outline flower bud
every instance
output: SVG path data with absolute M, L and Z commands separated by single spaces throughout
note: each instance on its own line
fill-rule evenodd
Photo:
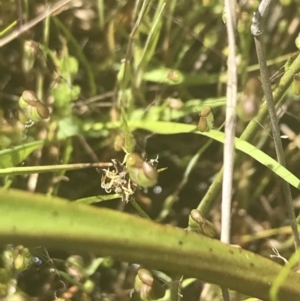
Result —
M 92 280 L 88 279 L 84 282 L 83 287 L 83 291 L 88 294 L 92 293 L 92 291 L 93 291 L 95 287 L 95 283 Z
M 28 40 L 24 42 L 23 49 L 24 54 L 22 62 L 24 74 L 30 72 L 34 64 L 39 50 L 39 44 L 31 40 Z
M 126 167 L 129 174 L 130 179 L 138 185 L 145 188 L 154 186 L 157 182 L 158 174 L 157 170 L 149 163 L 145 161 L 141 158 L 139 154 L 135 153 L 130 153 L 126 155 Z
M 14 266 L 17 271 L 23 271 L 25 270 L 31 265 L 32 261 L 32 257 L 28 249 L 29 248 L 25 248 L 21 249 L 14 259 Z

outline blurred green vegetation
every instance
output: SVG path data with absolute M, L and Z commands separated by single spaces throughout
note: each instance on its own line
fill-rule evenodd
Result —
M 10 187 L 64 197 L 70 200 L 81 200 L 95 198 L 95 202 L 106 201 L 96 206 L 105 206 L 137 214 L 136 208 L 141 209 L 154 220 L 187 228 L 189 212 L 197 207 L 222 165 L 222 144 L 192 132 L 173 135 L 158 135 L 151 132 L 130 128 L 130 124 L 135 122 L 166 121 L 194 124 L 196 129 L 201 108 L 210 107 L 214 115 L 214 129 L 221 128 L 224 121 L 225 105 L 227 39 L 222 0 L 189 1 L 179 0 L 157 1 L 73 0 L 61 10 L 53 14 L 0 49 L 0 150 L 16 148 L 17 158 L 2 160 L 1 167 L 52 165 L 77 163 L 123 161 L 125 153 L 119 143 L 130 153 L 133 149 L 145 160 L 159 158 L 158 169 L 166 169 L 160 172 L 156 186 L 147 191 L 136 189 L 134 207 L 118 199 L 111 200 L 101 185 L 102 171 L 94 169 L 2 177 L 1 185 L 6 188 Z M 283 227 L 287 224 L 285 204 L 282 198 L 280 180 L 276 175 L 249 156 L 245 155 L 235 170 L 232 224 L 232 241 L 268 257 L 272 252 L 272 242 L 284 257 L 288 258 L 293 250 L 291 233 Z M 250 33 L 251 18 L 260 1 L 242 1 L 237 2 L 238 31 L 237 35 L 238 75 L 241 104 L 250 103 L 250 112 L 240 106 L 236 137 L 240 136 L 249 121 L 254 119 L 262 97 L 257 78 L 259 73 L 253 39 Z M 297 50 L 295 42 L 299 32 L 299 0 L 278 2 L 266 23 L 264 35 L 270 74 L 275 74 L 288 60 Z M 68 253 L 41 250 L 45 261 L 40 269 L 35 264 L 20 275 L 20 288 L 36 300 L 53 300 L 53 292 L 64 291 L 59 285 L 62 276 L 54 276 L 48 271 L 54 264 L 63 271 Z M 128 289 L 133 288 L 133 269 L 125 264 L 112 261 L 101 269 L 101 280 L 92 293 L 81 288 L 82 282 L 78 281 L 73 286 L 81 287 L 72 300 L 129 299 Z M 299 132 L 299 98 L 289 88 L 280 109 L 280 124 L 282 131 L 288 138 L 283 140 L 288 168 L 295 176 L 300 177 Z M 7 1 L 0 2 L 0 40 L 53 5 L 55 1 Z M 51 117 L 38 119 L 28 128 L 24 123 L 30 121 L 40 104 L 35 103 L 30 110 L 19 110 L 19 98 L 26 89 L 36 93 L 38 101 L 48 108 Z M 267 119 L 252 143 L 267 154 L 274 157 L 273 141 Z M 203 285 L 198 281 L 183 290 L 183 300 L 198 300 Z M 218 201 L 209 218 L 220 233 L 220 207 Z M 212 286 L 203 300 L 218 300 L 220 293 Z M 296 212 L 299 212 L 299 191 L 293 188 Z M 89 255 L 83 254 L 85 268 L 96 260 Z M 45 284 L 51 284 L 52 295 L 45 292 Z M 100 275 L 96 266 L 93 281 Z M 268 235 L 271 228 L 277 228 L 278 232 Z M 261 231 L 260 240 L 252 235 Z M 238 301 L 244 298 L 232 293 Z M 58 264 L 54 263 L 54 256 L 59 257 Z M 274 79 L 275 88 L 279 79 Z M 35 148 L 43 145 L 28 156 Z M 44 281 L 35 282 L 37 277 Z M 20 155 L 19 149 L 26 150 Z

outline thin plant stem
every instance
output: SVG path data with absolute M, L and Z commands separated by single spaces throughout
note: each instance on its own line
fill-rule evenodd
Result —
M 137 211 L 141 216 L 149 220 L 152 220 L 148 214 L 143 210 L 135 200 L 133 200 L 129 202 L 132 204 L 132 205 Z
M 9 25 L 4 29 L 5 30 L 0 31 L 0 38 L 15 27 L 18 23 L 18 21 L 14 21 Z
M 223 171 L 223 169 L 221 169 L 204 197 L 199 204 L 197 208 L 203 216 L 206 216 L 217 200 L 221 190 Z M 282 97 L 292 82 L 294 75 L 300 71 L 300 55 L 298 55 L 285 73 L 282 77 L 277 87 L 274 91 L 274 100 L 277 106 L 281 105 L 283 101 Z M 246 141 L 251 142 L 256 134 L 261 128 L 260 124 L 263 124 L 268 115 L 268 110 L 266 105 L 263 103 L 256 118 L 252 120 L 244 131 L 240 138 Z M 235 159 L 236 163 L 244 154 L 238 153 Z
M 262 34 L 263 30 L 263 26 L 266 19 L 272 7 L 275 2 L 274 0 L 262 0 L 260 4 L 257 11 L 254 15 L 254 17 L 252 21 L 251 29 L 251 33 L 255 36 L 258 36 Z
M 278 162 L 283 166 L 286 167 L 283 149 L 280 135 L 280 131 L 274 102 L 269 77 L 265 56 L 263 45 L 260 36 L 255 36 L 254 38 L 258 60 L 260 65 L 262 84 L 266 99 L 268 107 L 270 120 L 273 134 L 276 153 Z M 293 204 L 291 192 L 289 184 L 285 181 L 282 181 L 284 195 L 290 220 L 291 226 L 295 240 L 295 244 L 296 250 L 300 247 L 300 240 L 297 225 Z
M 81 47 L 66 25 L 56 17 L 53 17 L 53 19 L 58 28 L 64 33 L 67 38 L 74 48 L 75 49 L 78 60 L 82 65 L 84 68 L 87 74 L 89 87 L 90 91 L 90 96 L 95 96 L 97 89 L 95 81 L 95 79 L 92 68 L 89 62 L 83 52 Z
M 229 0 L 225 0 L 225 5 L 227 20 L 226 25 L 227 29 L 229 52 L 228 61 L 227 65 L 228 65 L 227 95 L 226 108 L 225 135 L 225 139 L 223 156 L 224 160 L 224 172 L 222 188 L 222 208 L 221 213 L 222 215 L 221 220 L 222 224 L 221 229 L 221 241 L 225 243 L 230 243 L 231 208 L 232 188 L 234 154 L 234 148 L 235 128 L 236 118 L 237 88 L 237 76 L 236 55 L 235 46 L 236 48 L 235 33 L 236 24 L 235 17 L 235 2 Z
M 184 276 L 176 276 L 172 278 L 174 279 L 173 280 L 170 284 L 170 301 L 180 301 L 182 299 L 181 290 L 181 285 L 183 277 Z
M 23 15 L 22 6 L 22 2 L 19 0 L 17 1 L 16 2 L 16 6 L 18 18 L 18 21 L 20 28 L 23 24 Z
M 262 84 L 268 108 L 271 125 L 273 134 L 276 153 L 278 162 L 283 166 L 286 167 L 283 149 L 281 141 L 280 132 L 276 110 L 272 92 L 271 87 L 263 44 L 261 37 L 263 30 L 263 25 L 266 18 L 271 9 L 274 4 L 274 0 L 263 0 L 260 4 L 257 12 L 256 12 L 252 22 L 251 31 L 254 36 L 255 44 L 258 60 L 260 67 L 261 76 L 262 80 Z M 295 245 L 296 251 L 300 246 L 300 241 L 298 229 L 294 210 L 292 197 L 290 187 L 288 183 L 284 181 L 282 181 L 284 195 L 286 203 L 292 230 L 294 237 L 295 241 Z
M 157 223 L 158 222 L 161 222 L 167 217 L 176 201 L 179 199 L 179 195 L 182 190 L 188 181 L 191 173 L 193 171 L 202 155 L 208 148 L 212 143 L 213 141 L 214 140 L 210 139 L 202 146 L 192 158 L 189 162 L 185 170 L 183 177 L 180 182 L 177 186 L 176 190 L 170 195 L 168 196 L 164 202 L 163 207 L 163 208 L 160 212 L 159 216 L 155 219 Z
M 97 0 L 97 5 L 99 20 L 99 27 L 102 31 L 103 30 L 105 23 L 105 18 L 104 16 L 105 12 L 105 8 L 104 1 L 102 0 Z
M 224 0 L 227 19 L 226 26 L 227 30 L 229 54 L 227 63 L 228 69 L 228 73 L 226 97 L 226 110 L 225 133 L 225 139 L 223 156 L 224 164 L 224 173 L 222 182 L 221 227 L 221 241 L 225 243 L 230 243 L 231 210 L 232 187 L 234 156 L 234 148 L 235 128 L 236 118 L 237 88 L 237 77 L 236 54 L 235 49 L 236 45 L 235 36 L 236 25 L 235 6 L 235 1 Z M 230 300 L 228 288 L 221 286 L 224 301 L 228 301 Z
M 223 297 L 224 301 L 230 300 L 229 292 L 227 288 L 221 287 Z
M 19 28 L 16 29 L 6 36 L 0 39 L 0 48 L 7 44 L 27 31 L 45 19 L 45 18 L 53 13 L 62 7 L 70 2 L 72 0 L 61 0 L 56 3 L 52 6 L 46 9 L 38 16 L 29 22 L 25 24 Z
M 114 163 L 108 162 L 99 162 L 97 163 L 80 163 L 72 164 L 50 165 L 39 166 L 17 167 L 12 167 L 0 169 L 0 176 L 10 176 L 15 175 L 30 174 L 37 173 L 56 172 L 64 170 L 76 170 L 86 168 L 97 168 L 112 167 Z
M 131 55 L 130 54 L 132 50 L 132 46 L 134 42 L 134 37 L 142 21 L 142 19 L 147 9 L 150 2 L 151 1 L 147 0 L 143 2 L 142 6 L 139 11 L 137 21 L 136 21 L 132 30 L 130 34 L 129 40 L 126 53 L 126 61 L 128 61 L 131 59 Z M 136 9 L 138 6 L 139 6 L 140 0 L 137 0 L 135 7 Z M 136 14 L 138 10 L 137 9 L 134 10 L 134 15 Z

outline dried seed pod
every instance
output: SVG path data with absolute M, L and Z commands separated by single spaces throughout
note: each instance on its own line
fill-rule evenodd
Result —
M 245 121 L 246 122 L 251 120 L 257 115 L 263 95 L 263 91 L 262 87 L 261 82 L 258 78 L 254 77 L 252 77 L 247 80 L 245 88 L 241 97 L 237 105 L 237 114 L 241 120 Z
M 141 268 L 138 270 L 138 274 L 137 274 L 142 283 L 148 285 L 148 286 L 152 286 L 153 282 L 154 282 L 154 278 L 152 274 L 149 270 Z
M 31 40 L 28 40 L 24 42 L 23 48 L 24 54 L 22 62 L 23 68 L 24 73 L 29 73 L 32 68 L 34 64 L 38 54 L 39 50 L 39 44 Z
M 213 224 L 209 221 L 203 217 L 199 210 L 193 209 L 190 214 L 189 219 L 189 225 L 188 230 L 194 232 L 199 233 L 212 238 L 216 236 L 216 230 Z
M 130 153 L 125 156 L 125 158 L 127 171 L 128 171 L 130 179 L 138 185 L 145 188 L 154 186 L 157 183 L 158 173 L 154 166 L 153 166 L 149 163 L 143 160 L 139 154 L 135 153 Z
M 214 118 L 210 107 L 204 107 L 199 114 L 200 120 L 199 118 L 198 126 L 198 130 L 201 132 L 207 132 L 213 128 L 213 126 Z
M 22 95 L 19 99 L 19 106 L 26 117 L 26 118 L 35 122 L 43 119 L 47 119 L 50 115 L 49 108 L 48 110 L 47 106 L 38 100 L 34 92 L 29 90 L 25 90 L 22 94 Z
M 294 75 L 293 80 L 292 88 L 295 95 L 300 95 L 300 73 L 298 73 Z
M 117 135 L 114 140 L 114 149 L 117 151 L 121 151 L 125 146 L 125 137 L 124 133 L 121 133 Z M 132 148 L 134 148 L 136 144 L 136 141 L 133 135 L 134 134 L 130 134 L 130 143 Z
M 139 292 L 140 296 L 143 301 L 147 301 L 156 300 L 162 298 L 165 294 L 165 290 L 163 286 L 154 277 L 150 271 L 142 268 L 143 269 L 139 269 L 138 273 L 135 279 L 135 283 L 134 287 L 137 292 Z

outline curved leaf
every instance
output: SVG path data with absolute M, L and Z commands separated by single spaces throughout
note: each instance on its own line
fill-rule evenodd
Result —
M 140 263 L 150 268 L 154 268 L 182 274 L 188 277 L 196 277 L 205 281 L 218 284 L 264 300 L 269 300 L 269 289 L 282 267 L 272 261 L 248 251 L 225 244 L 210 238 L 167 225 L 160 225 L 150 221 L 127 214 L 106 209 L 102 209 L 65 201 L 57 198 L 51 198 L 41 195 L 12 190 L 0 190 L 0 211 L 4 213 L 0 220 L 0 238 L 2 244 L 10 243 L 23 244 L 27 246 L 42 245 L 46 247 L 75 250 L 96 253 L 101 256 L 111 256 L 124 261 Z M 300 301 L 300 275 L 294 272 L 289 272 L 279 291 L 280 300 Z
M 300 180 L 288 170 L 272 158 L 248 142 L 235 137 L 235 148 L 247 154 L 271 170 L 284 180 L 296 188 L 300 190 Z M 133 128 L 138 128 L 150 131 L 159 134 L 172 134 L 187 133 L 196 132 L 194 133 L 206 136 L 222 143 L 224 143 L 225 137 L 224 133 L 216 130 L 211 130 L 208 132 L 202 132 L 196 131 L 197 127 L 194 125 L 190 125 L 178 123 L 166 122 L 136 122 L 128 124 Z
M 44 145 L 44 141 L 43 140 L 39 140 L 37 141 L 30 142 L 22 145 L 0 151 L 0 168 L 5 168 L 17 166 L 19 164 L 29 156 L 31 152 Z

